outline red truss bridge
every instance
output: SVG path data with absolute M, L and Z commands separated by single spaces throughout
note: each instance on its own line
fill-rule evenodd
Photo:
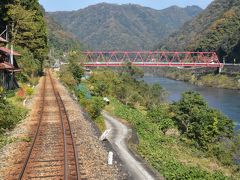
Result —
M 175 52 L 153 51 L 86 51 L 81 53 L 83 56 L 83 61 L 82 61 L 84 65 L 89 67 L 108 66 L 122 66 L 129 62 L 135 66 L 149 67 L 153 66 L 153 67 L 157 66 L 162 67 L 205 67 L 220 68 L 224 65 L 219 61 L 218 57 L 215 52 Z

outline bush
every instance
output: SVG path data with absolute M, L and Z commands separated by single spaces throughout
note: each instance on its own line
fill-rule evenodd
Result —
M 61 72 L 60 77 L 61 81 L 67 86 L 70 88 L 72 88 L 77 85 L 77 84 L 74 78 L 73 77 L 72 73 L 66 70 L 66 71 Z
M 212 146 L 210 151 L 209 153 L 210 155 L 214 155 L 222 164 L 227 165 L 225 166 L 232 165 L 233 163 L 233 159 L 232 152 L 231 153 L 232 149 L 230 148 L 234 146 L 232 144 L 228 144 L 228 147 L 226 142 L 219 142 L 221 143 L 217 143 Z
M 21 108 L 14 106 L 8 102 L 2 97 L 0 97 L 0 133 L 4 133 L 6 129 L 13 129 L 17 123 L 23 119 L 26 115 L 27 111 L 22 108 Z
M 34 89 L 31 87 L 27 87 L 26 89 L 26 93 L 29 97 L 30 96 L 34 93 Z
M 70 63 L 70 69 L 72 73 L 73 77 L 77 83 L 78 85 L 81 81 L 81 77 L 82 78 L 84 74 L 84 70 L 83 70 L 82 66 L 78 65 L 80 64 L 74 63 Z
M 148 117 L 152 122 L 157 124 L 162 132 L 165 134 L 167 130 L 173 128 L 175 126 L 174 122 L 170 116 L 169 106 L 167 105 L 159 105 L 161 106 L 154 107 L 150 110 L 149 110 L 147 115 Z
M 104 132 L 106 129 L 105 121 L 103 117 L 101 116 L 100 116 L 96 118 L 95 122 L 97 125 L 98 129 L 102 132 Z
M 86 108 L 86 109 L 92 118 L 95 119 L 101 115 L 101 112 L 104 107 L 105 107 L 105 103 L 102 98 L 103 97 L 94 97 L 93 99 L 89 100 L 90 103 L 89 104 Z

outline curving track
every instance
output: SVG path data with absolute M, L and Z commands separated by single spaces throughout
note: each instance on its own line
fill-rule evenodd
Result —
M 39 115 L 40 113 L 38 126 L 30 149 L 20 173 L 18 179 L 63 179 L 67 180 L 72 179 L 80 179 L 79 173 L 78 160 L 74 141 L 70 123 L 68 117 L 64 104 L 59 93 L 54 85 L 54 80 L 51 76 L 51 72 L 47 71 L 44 81 L 44 83 L 41 94 L 42 99 L 41 101 Z

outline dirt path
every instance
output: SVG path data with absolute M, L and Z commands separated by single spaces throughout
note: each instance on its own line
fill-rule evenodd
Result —
M 164 179 L 162 178 L 157 175 L 151 170 L 147 166 L 144 162 L 135 156 L 134 155 L 129 149 L 127 143 L 128 138 L 130 133 L 130 129 L 125 125 L 116 119 L 112 117 L 106 113 L 103 113 L 107 127 L 107 129 L 111 129 L 109 136 L 108 134 L 108 139 L 124 164 L 127 168 L 132 179 L 141 180 L 145 180 Z

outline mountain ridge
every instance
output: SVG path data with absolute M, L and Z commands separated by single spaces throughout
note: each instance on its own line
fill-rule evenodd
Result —
M 65 31 L 64 30 L 64 29 L 47 14 L 45 14 L 45 20 L 48 26 L 47 25 L 48 31 L 48 43 L 51 49 L 54 49 L 57 54 L 61 55 L 72 50 L 79 50 L 83 48 L 83 46 L 72 33 Z
M 80 41 L 94 49 L 103 50 L 117 50 L 115 49 L 124 50 L 136 50 L 151 49 L 163 38 L 178 30 L 184 23 L 199 13 L 202 9 L 197 6 L 191 6 L 184 8 L 173 6 L 163 10 L 158 10 L 134 4 L 127 4 L 121 5 L 105 3 L 101 3 L 96 5 L 91 5 L 86 8 L 68 12 L 64 11 L 47 13 L 55 20 L 70 32 L 76 35 Z

